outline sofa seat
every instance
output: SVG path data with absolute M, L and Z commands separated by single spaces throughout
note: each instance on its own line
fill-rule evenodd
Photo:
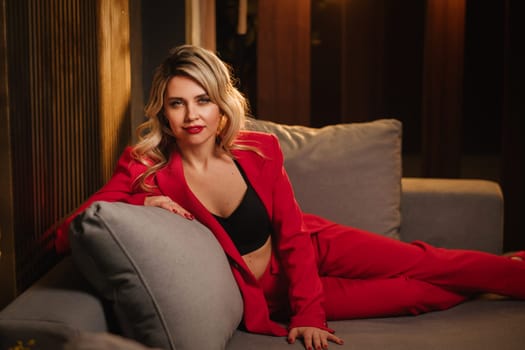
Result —
M 448 310 L 415 316 L 396 317 L 358 320 L 349 320 L 330 322 L 330 326 L 335 330 L 337 335 L 345 340 L 345 344 L 341 346 L 331 344 L 330 349 L 402 350 L 413 349 L 436 350 L 517 350 L 525 348 L 525 303 L 520 301 L 506 300 L 499 301 L 487 300 L 472 300 Z M 302 345 L 296 344 L 292 346 L 286 343 L 285 339 L 278 339 L 236 331 L 228 346 L 228 350 L 265 349 L 280 350 L 303 349 Z

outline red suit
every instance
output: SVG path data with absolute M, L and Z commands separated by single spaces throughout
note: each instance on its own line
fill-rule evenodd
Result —
M 213 232 L 227 255 L 244 300 L 244 323 L 247 330 L 256 333 L 286 336 L 287 330 L 270 319 L 270 314 L 278 313 L 289 307 L 290 327 L 313 326 L 328 330 L 325 319 L 332 319 L 407 314 L 447 308 L 460 302 L 473 293 L 487 291 L 525 298 L 525 264 L 480 252 L 446 250 L 432 247 L 420 242 L 408 244 L 353 228 L 338 225 L 319 217 L 303 213 L 296 202 L 291 185 L 283 167 L 283 157 L 276 136 L 255 132 L 241 132 L 236 142 L 257 147 L 264 156 L 248 150 L 235 150 L 233 153 L 266 208 L 274 229 L 273 235 L 274 253 L 270 266 L 262 278 L 258 281 L 250 271 L 228 235 L 217 221 L 192 193 L 184 178 L 181 155 L 174 151 L 166 167 L 157 172 L 154 181 L 157 187 L 154 193 L 142 191 L 134 181 L 147 168 L 131 157 L 131 149 L 127 148 L 119 160 L 114 174 L 108 183 L 79 208 L 78 213 L 97 200 L 118 201 L 141 205 L 148 195 L 166 195 L 186 209 Z M 67 236 L 68 227 L 76 214 L 66 220 L 57 232 L 56 246 L 59 252 L 66 252 L 69 246 Z

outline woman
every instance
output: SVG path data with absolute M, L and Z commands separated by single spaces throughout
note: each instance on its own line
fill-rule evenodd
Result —
M 247 107 L 245 100 L 233 84 L 229 69 L 212 53 L 201 48 L 186 45 L 174 49 L 171 54 L 156 70 L 146 111 L 147 121 L 139 127 L 140 142 L 124 152 L 110 181 L 81 207 L 77 213 L 96 200 L 116 201 L 160 207 L 191 220 L 197 219 L 211 229 L 227 255 L 244 300 L 244 326 L 248 331 L 288 337 L 290 343 L 302 337 L 306 349 L 328 348 L 328 342 L 343 343 L 326 324 L 326 319 L 342 319 L 419 313 L 449 308 L 478 293 L 489 292 L 525 299 L 525 273 L 524 252 L 515 253 L 512 257 L 501 257 L 480 252 L 438 249 L 421 242 L 409 244 L 330 222 L 322 218 L 302 213 L 294 198 L 293 191 L 283 166 L 283 158 L 277 139 L 271 135 L 242 130 Z M 57 234 L 57 250 L 64 252 L 68 250 L 67 229 L 74 216 L 66 221 Z M 287 330 L 274 321 L 289 321 Z

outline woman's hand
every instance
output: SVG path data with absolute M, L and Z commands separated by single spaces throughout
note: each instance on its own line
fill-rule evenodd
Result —
M 194 216 L 185 209 L 171 199 L 167 196 L 151 196 L 145 198 L 144 205 L 147 206 L 153 206 L 162 208 L 170 211 L 186 218 L 186 219 L 193 220 Z
M 342 339 L 327 331 L 314 327 L 297 327 L 291 329 L 288 336 L 288 343 L 293 344 L 297 338 L 303 338 L 304 344 L 307 350 L 314 350 L 328 349 L 328 341 L 331 341 L 337 344 L 341 345 L 345 342 Z

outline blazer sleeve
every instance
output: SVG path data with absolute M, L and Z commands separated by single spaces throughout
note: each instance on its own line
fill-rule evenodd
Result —
M 295 198 L 291 184 L 283 164 L 283 155 L 276 137 L 274 135 L 274 150 L 273 155 L 275 179 L 273 189 L 273 219 L 274 229 L 276 233 L 277 248 L 282 266 L 290 282 L 289 296 L 292 313 L 289 328 L 304 326 L 310 326 L 320 328 L 332 332 L 334 331 L 327 327 L 325 311 L 323 306 L 324 300 L 324 293 L 319 275 L 310 233 L 305 230 L 302 221 L 302 213 Z
M 146 167 L 135 160 L 131 155 L 131 147 L 127 147 L 119 159 L 113 174 L 109 181 L 98 191 L 90 197 L 78 208 L 74 212 L 74 213 L 65 219 L 56 230 L 55 250 L 59 253 L 67 253 L 69 250 L 69 238 L 68 240 L 69 227 L 74 218 L 96 201 L 121 202 L 138 205 L 143 205 L 146 197 L 156 194 L 141 190 L 134 182 L 136 178 L 146 170 Z

